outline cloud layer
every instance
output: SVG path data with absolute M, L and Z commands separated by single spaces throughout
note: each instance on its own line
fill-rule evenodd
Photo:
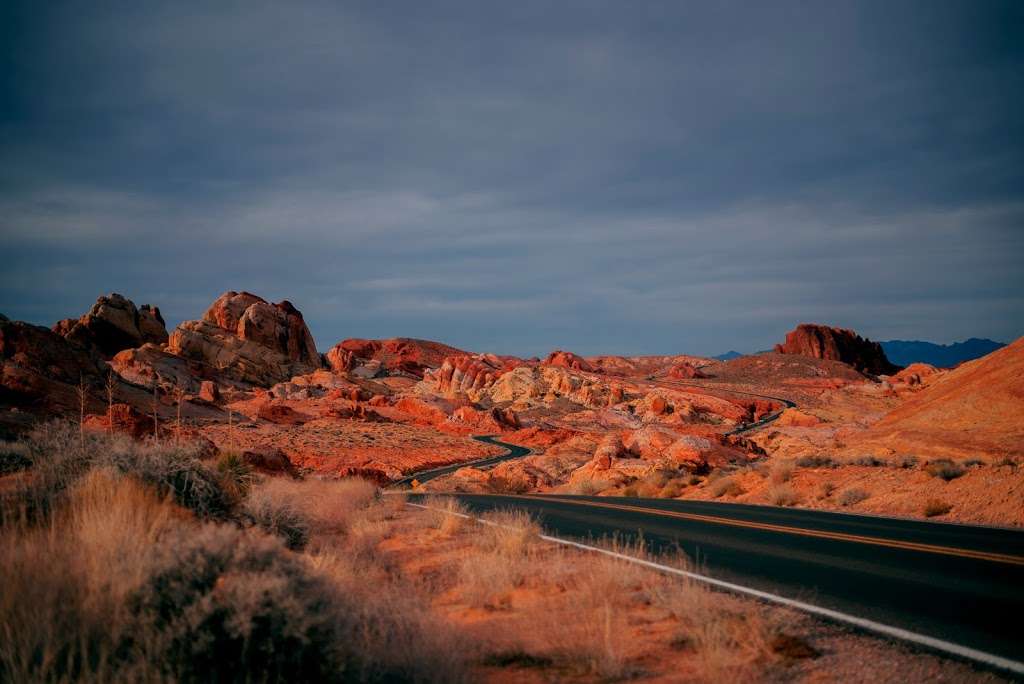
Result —
M 195 317 L 224 289 L 247 289 L 272 299 L 288 298 L 304 311 L 322 350 L 344 337 L 405 335 L 440 339 L 465 348 L 534 355 L 559 345 L 586 353 L 708 353 L 765 348 L 799 321 L 846 325 L 876 338 L 924 338 L 943 342 L 975 335 L 1007 340 L 1024 334 L 1024 46 L 1014 32 L 1024 18 L 1018 3 L 839 3 L 833 4 L 539 3 L 343 4 L 328 2 L 126 6 L 94 3 L 10 3 L 0 25 L 0 231 L 5 261 L 0 276 L 0 313 L 41 323 L 83 312 L 100 292 L 113 291 L 160 305 L 171 322 Z

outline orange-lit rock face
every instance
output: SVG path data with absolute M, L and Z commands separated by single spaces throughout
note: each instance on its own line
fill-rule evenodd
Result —
M 237 335 L 241 339 L 251 341 L 280 353 L 292 361 L 315 367 L 321 366 L 314 342 L 301 313 L 287 300 L 272 305 L 261 298 L 250 293 L 229 291 L 218 298 L 204 314 L 203 319 Z
M 787 334 L 785 342 L 774 347 L 776 352 L 786 354 L 797 354 L 819 359 L 833 360 L 849 364 L 860 371 L 876 375 L 895 373 L 899 368 L 889 362 L 880 344 L 861 337 L 851 330 L 815 324 L 802 324 Z
M 555 350 L 549 354 L 547 358 L 542 363 L 545 365 L 586 372 L 594 372 L 594 367 L 585 359 L 571 352 L 560 350 Z
M 146 305 L 137 308 L 131 300 L 115 293 L 99 297 L 89 312 L 77 319 L 65 319 L 54 325 L 53 330 L 78 346 L 93 349 L 106 359 L 123 350 L 140 346 L 145 343 L 164 344 L 168 338 L 164 321 L 157 307 Z
M 668 377 L 675 379 L 682 379 L 703 378 L 707 377 L 706 375 L 689 363 L 680 363 L 672 366 L 667 373 Z
M 212 373 L 237 381 L 265 387 L 317 369 L 321 364 L 311 335 L 300 313 L 287 301 L 272 305 L 252 294 L 232 292 L 224 293 L 207 311 L 202 320 L 184 322 L 170 335 L 167 351 L 202 365 Z
M 467 356 L 467 352 L 437 342 L 407 338 L 398 338 L 379 340 L 351 338 L 340 342 L 325 354 L 329 367 L 338 372 L 349 371 L 359 367 L 378 367 L 383 374 L 400 374 L 422 378 L 429 370 L 439 368 L 447 356 Z

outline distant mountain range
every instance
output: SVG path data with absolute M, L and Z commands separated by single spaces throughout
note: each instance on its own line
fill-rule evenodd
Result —
M 712 357 L 717 360 L 724 361 L 728 361 L 742 356 L 744 355 L 736 351 L 728 351 L 728 352 Z
M 902 366 L 917 362 L 927 363 L 939 367 L 951 367 L 963 362 L 979 358 L 1005 346 L 1006 344 L 987 339 L 971 338 L 965 341 L 944 345 L 923 341 L 912 341 L 894 340 L 881 342 L 885 354 L 892 363 Z

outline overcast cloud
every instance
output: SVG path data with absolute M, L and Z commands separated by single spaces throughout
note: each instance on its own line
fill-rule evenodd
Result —
M 108 3 L 94 2 L 4 2 L 0 18 L 0 313 L 42 324 L 83 313 L 99 293 L 114 291 L 160 306 L 170 324 L 197 317 L 221 291 L 247 289 L 274 301 L 287 298 L 303 311 L 322 351 L 344 337 L 415 336 L 442 340 L 464 348 L 531 355 L 562 347 L 585 353 L 712 353 L 765 349 L 802 320 L 849 326 L 876 339 L 913 338 L 947 342 L 975 335 L 1007 341 L 1024 334 L 1024 9 L 1020 2 L 644 3 L 555 2 L 347 3 L 328 2 Z

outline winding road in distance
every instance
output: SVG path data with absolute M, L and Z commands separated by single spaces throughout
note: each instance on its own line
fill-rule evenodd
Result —
M 473 439 L 485 443 L 505 448 L 508 453 L 500 455 L 471 461 L 464 461 L 448 465 L 415 472 L 391 483 L 389 487 L 395 488 L 412 485 L 413 480 L 422 483 L 453 472 L 463 467 L 488 468 L 504 461 L 520 458 L 532 453 L 529 448 L 499 441 L 493 434 L 488 436 L 474 436 Z

